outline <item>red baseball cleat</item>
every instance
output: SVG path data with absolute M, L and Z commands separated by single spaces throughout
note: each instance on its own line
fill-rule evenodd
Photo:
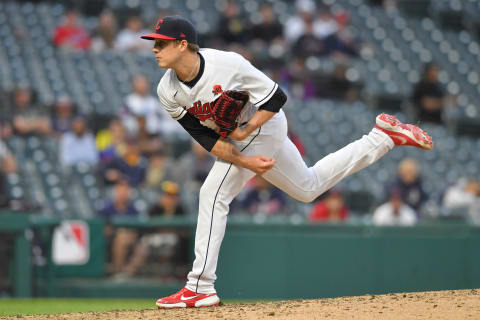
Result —
M 176 293 L 170 296 L 162 298 L 156 301 L 157 308 L 179 308 L 198 307 L 219 306 L 220 300 L 216 293 L 206 294 L 196 293 L 187 289 L 188 288 L 184 288 Z
M 409 124 L 404 124 L 398 120 L 396 116 L 385 114 L 381 114 L 377 116 L 375 128 L 376 128 L 386 133 L 393 141 L 397 146 L 403 145 L 404 146 L 412 146 L 423 149 L 427 150 L 431 150 L 433 147 L 433 140 L 426 132 L 415 125 Z

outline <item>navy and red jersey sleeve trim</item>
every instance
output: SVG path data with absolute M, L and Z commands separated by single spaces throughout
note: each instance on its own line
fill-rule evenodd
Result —
M 286 95 L 280 87 L 279 86 L 271 98 L 261 106 L 258 108 L 260 109 L 269 111 L 274 112 L 279 112 L 279 111 L 286 102 L 287 101 L 287 97 Z
M 209 128 L 202 125 L 199 120 L 192 115 L 186 112 L 184 116 L 180 119 L 178 121 L 187 132 L 205 149 L 210 152 L 216 143 L 220 136 L 216 132 Z

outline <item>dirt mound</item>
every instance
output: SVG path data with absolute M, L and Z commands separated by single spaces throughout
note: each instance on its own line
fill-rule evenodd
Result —
M 243 304 L 229 304 L 214 308 L 161 310 L 116 311 L 101 313 L 77 313 L 56 315 L 32 316 L 23 316 L 22 319 L 62 319 L 66 320 L 81 319 L 95 319 L 99 320 L 108 319 L 176 319 L 180 320 L 195 319 L 236 319 L 333 319 L 480 319 L 480 290 L 454 290 L 445 291 L 410 293 L 402 293 L 382 295 L 368 295 L 356 297 L 349 297 L 309 300 L 299 300 L 268 302 L 262 302 Z

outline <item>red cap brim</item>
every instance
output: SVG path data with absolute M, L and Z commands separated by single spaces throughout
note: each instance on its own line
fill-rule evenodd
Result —
M 161 39 L 171 40 L 175 40 L 177 38 L 167 36 L 165 35 L 154 33 L 150 34 L 141 36 L 142 39 L 150 40 Z

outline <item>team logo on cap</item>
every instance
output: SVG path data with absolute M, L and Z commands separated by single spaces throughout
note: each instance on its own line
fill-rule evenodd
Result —
M 222 85 L 214 85 L 213 88 L 212 92 L 214 95 L 221 94 L 223 91 L 222 87 L 220 86 Z
M 186 37 L 184 33 L 181 33 L 180 36 L 181 38 L 185 38 Z
M 157 25 L 156 23 L 155 29 L 158 30 L 160 29 L 160 25 L 163 23 L 163 19 L 159 19 L 161 20 L 158 20 Z

